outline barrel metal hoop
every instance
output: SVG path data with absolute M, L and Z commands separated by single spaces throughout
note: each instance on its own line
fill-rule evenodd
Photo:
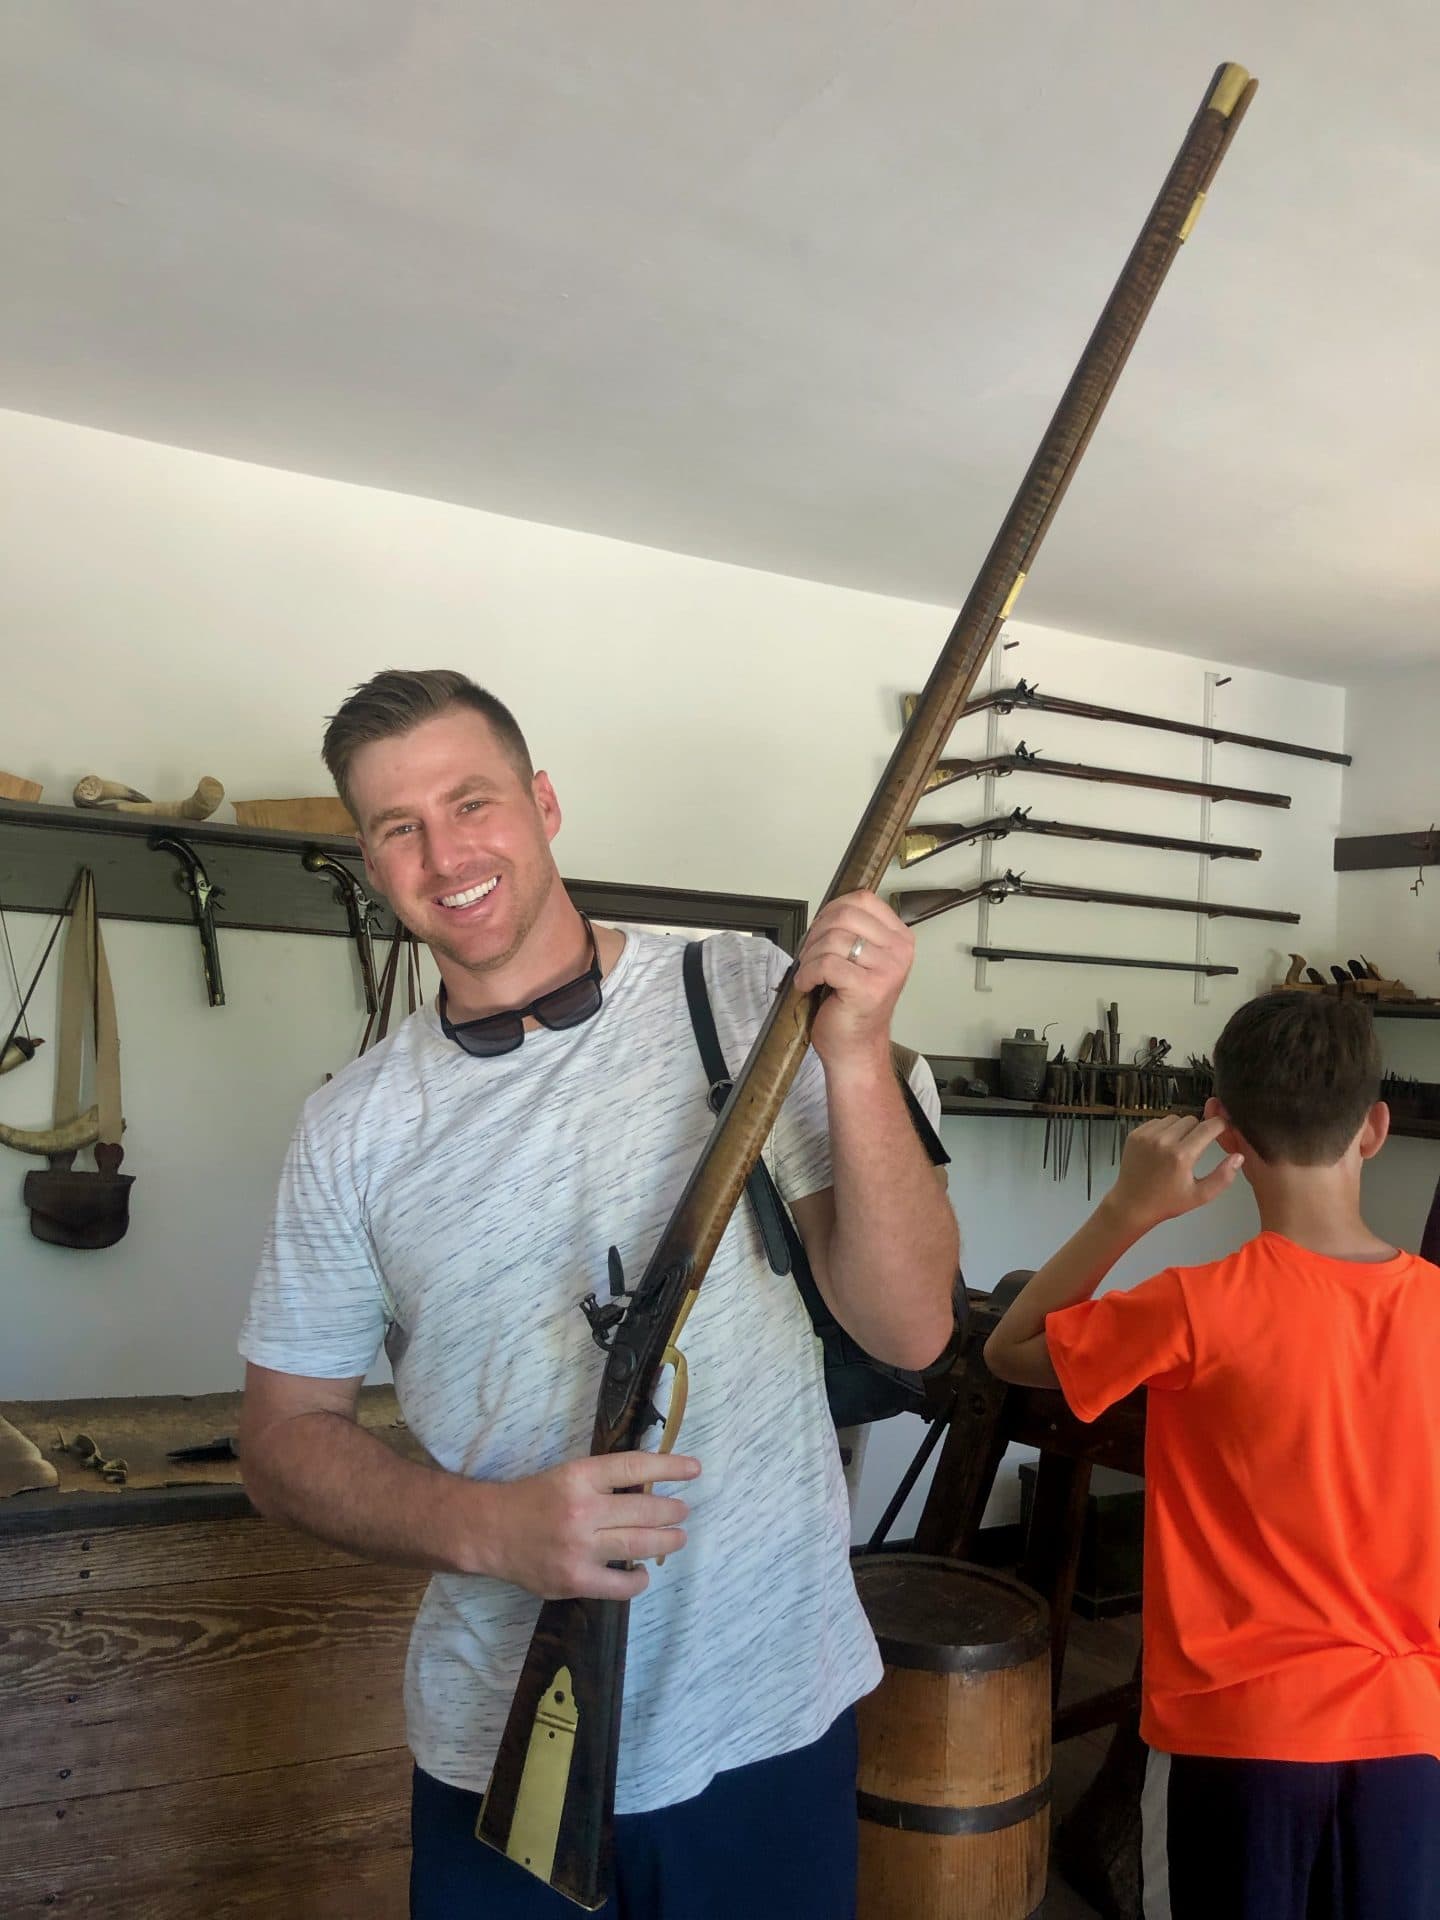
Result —
M 1043 1617 L 1031 1627 L 1008 1640 L 980 1645 L 928 1645 L 877 1634 L 876 1639 L 882 1658 L 888 1667 L 948 1673 L 957 1672 L 986 1672 L 1017 1668 L 1050 1653 L 1050 1638 L 1047 1621 Z
M 946 1836 L 990 1833 L 1014 1826 L 1050 1803 L 1052 1778 L 1048 1777 L 1024 1793 L 999 1802 L 973 1807 L 950 1807 L 895 1800 L 858 1791 L 857 1796 L 858 1817 L 871 1823 L 908 1831 Z

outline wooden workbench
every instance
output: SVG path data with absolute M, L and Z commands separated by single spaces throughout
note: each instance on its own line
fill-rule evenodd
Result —
M 1 1410 L 59 1469 L 59 1487 L 0 1499 L 0 1908 L 6 1920 L 84 1913 L 91 1920 L 397 1920 L 406 1915 L 410 1758 L 403 1739 L 402 1678 L 409 1627 L 426 1582 L 416 1571 L 366 1564 L 256 1515 L 245 1496 L 233 1458 L 175 1468 L 164 1453 L 235 1431 L 239 1394 L 154 1400 L 6 1404 Z M 126 1457 L 136 1478 L 175 1484 L 113 1486 L 58 1445 L 77 1431 L 89 1432 L 105 1455 Z M 388 1389 L 366 1389 L 361 1418 L 400 1451 L 416 1454 Z

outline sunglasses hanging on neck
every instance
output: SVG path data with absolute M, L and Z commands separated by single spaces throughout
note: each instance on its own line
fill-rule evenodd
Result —
M 530 1016 L 549 1030 L 565 1030 L 585 1023 L 599 1011 L 602 1003 L 601 972 L 595 933 L 589 917 L 581 914 L 589 942 L 590 964 L 582 974 L 538 997 L 523 1007 L 452 1024 L 447 1014 L 447 995 L 442 983 L 436 1004 L 443 1033 L 469 1055 L 482 1058 L 494 1057 L 519 1049 L 525 1037 L 524 1020 Z

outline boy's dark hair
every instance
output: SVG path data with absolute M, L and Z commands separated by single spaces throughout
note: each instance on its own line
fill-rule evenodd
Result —
M 1307 1166 L 1332 1165 L 1340 1158 L 1379 1096 L 1383 1066 L 1371 1011 L 1354 996 L 1272 990 L 1241 1007 L 1227 1022 L 1215 1048 L 1215 1094 L 1235 1127 L 1266 1162 Z
M 348 810 L 354 815 L 348 776 L 354 755 L 363 745 L 403 735 L 423 722 L 460 706 L 476 711 L 486 719 L 518 774 L 528 783 L 534 772 L 526 740 L 512 713 L 500 700 L 456 670 L 385 670 L 354 690 L 328 723 L 322 748 L 323 759 Z

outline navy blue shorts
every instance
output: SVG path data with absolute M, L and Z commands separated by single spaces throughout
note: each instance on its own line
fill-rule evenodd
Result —
M 857 1843 L 855 1715 L 850 1709 L 816 1743 L 792 1753 L 719 1774 L 700 1795 L 672 1807 L 617 1818 L 615 1825 L 615 1891 L 599 1920 L 855 1920 Z M 581 1910 L 473 1836 L 481 1796 L 444 1784 L 415 1768 L 412 1799 L 411 1920 L 575 1920 Z
M 1416 1756 L 1335 1763 L 1279 1762 L 1151 1754 L 1144 1793 L 1144 1920 L 1440 1920 L 1440 1759 Z

